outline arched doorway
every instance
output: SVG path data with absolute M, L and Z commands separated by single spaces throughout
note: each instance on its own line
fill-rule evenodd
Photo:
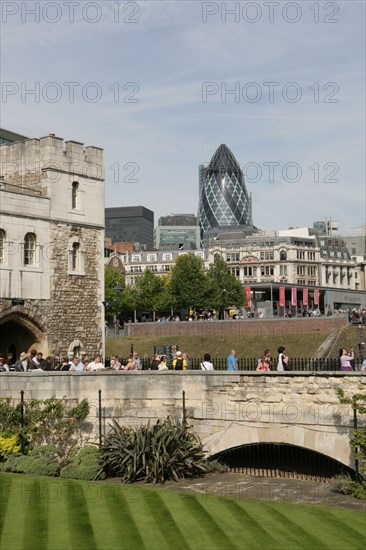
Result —
M 3 353 L 13 353 L 15 357 L 19 357 L 20 353 L 27 352 L 30 348 L 35 347 L 39 350 L 43 351 L 45 347 L 44 338 L 44 334 L 40 327 L 27 317 L 14 312 L 1 319 L 0 320 L 0 351 Z

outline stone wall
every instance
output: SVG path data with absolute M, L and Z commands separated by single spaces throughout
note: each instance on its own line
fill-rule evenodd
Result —
M 70 400 L 70 406 L 87 397 L 91 406 L 90 420 L 95 430 L 85 437 L 96 441 L 98 437 L 98 397 L 101 389 L 103 434 L 107 432 L 112 417 L 123 425 L 136 426 L 171 415 L 182 417 L 183 407 L 182 392 L 185 392 L 187 417 L 189 424 L 203 441 L 207 454 L 211 456 L 229 448 L 256 442 L 273 442 L 294 444 L 325 454 L 349 466 L 354 466 L 349 444 L 353 423 L 353 415 L 350 406 L 339 404 L 335 391 L 340 386 L 347 394 L 366 393 L 366 377 L 356 373 L 267 373 L 189 372 L 141 372 L 74 373 L 5 373 L 0 375 L 0 396 L 18 400 L 23 389 L 25 399 L 45 399 L 54 396 Z

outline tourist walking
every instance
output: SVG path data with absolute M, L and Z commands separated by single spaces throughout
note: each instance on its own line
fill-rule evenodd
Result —
M 227 362 L 227 370 L 230 371 L 238 371 L 238 361 L 236 357 L 236 353 L 235 350 L 231 350 L 230 354 L 228 355 Z

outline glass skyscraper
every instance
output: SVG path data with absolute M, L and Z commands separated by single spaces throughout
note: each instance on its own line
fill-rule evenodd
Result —
M 201 235 L 201 239 L 204 240 L 206 234 L 216 228 L 232 228 L 240 226 L 252 226 L 251 199 L 246 188 L 242 171 L 235 157 L 229 148 L 225 144 L 221 144 L 216 150 L 210 162 L 207 166 L 201 165 L 199 168 L 199 207 L 198 212 Z

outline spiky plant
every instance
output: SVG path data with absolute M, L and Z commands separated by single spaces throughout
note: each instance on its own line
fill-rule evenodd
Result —
M 197 435 L 190 432 L 182 422 L 169 417 L 163 420 L 159 420 L 153 425 L 148 424 L 137 429 L 122 427 L 114 420 L 112 428 L 101 449 L 102 463 L 107 474 L 112 476 L 121 477 L 123 482 L 131 482 L 142 480 L 146 482 L 161 483 L 171 479 L 177 480 L 204 474 L 207 468 L 201 443 Z

